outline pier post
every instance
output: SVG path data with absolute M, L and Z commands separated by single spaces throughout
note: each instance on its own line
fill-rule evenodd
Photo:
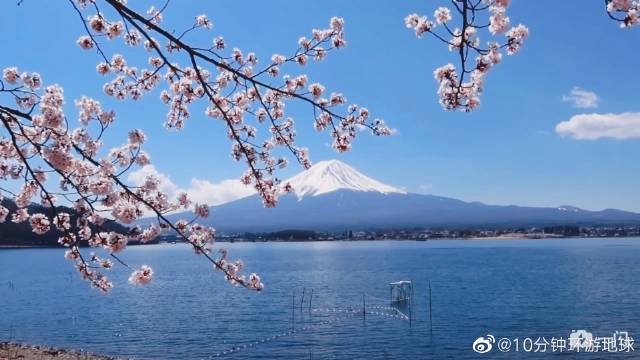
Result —
M 411 297 L 409 300 L 409 321 L 410 329 L 412 326 L 412 308 L 413 300 Z
M 433 332 L 432 323 L 432 299 L 431 292 L 432 294 L 431 288 L 430 279 L 428 283 L 429 289 L 428 287 L 429 297 L 429 317 L 430 331 L 431 336 Z
M 294 330 L 295 326 L 295 289 L 292 294 L 292 331 Z
M 311 290 L 309 302 L 309 313 L 311 313 L 312 306 L 313 292 L 313 288 L 311 288 Z
M 411 291 L 409 299 L 409 319 L 410 329 L 412 326 L 412 311 L 414 294 L 413 287 L 413 283 L 411 283 L 411 287 L 410 291 Z
M 366 305 L 365 294 L 364 292 L 362 296 L 363 306 L 362 310 L 363 312 L 363 319 L 366 319 Z
M 301 311 L 302 309 L 302 308 L 305 296 L 306 288 L 303 288 L 303 293 L 301 299 L 300 306 Z

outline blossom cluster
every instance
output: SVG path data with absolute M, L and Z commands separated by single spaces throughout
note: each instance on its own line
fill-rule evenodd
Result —
M 148 242 L 153 240 L 166 229 L 173 231 L 194 247 L 196 254 L 208 254 L 215 237 L 215 229 L 197 224 L 195 220 L 210 215 L 206 205 L 194 205 L 194 219 L 171 222 L 164 216 L 169 212 L 191 208 L 191 202 L 185 194 L 181 194 L 175 199 L 171 199 L 159 189 L 159 179 L 149 175 L 141 186 L 129 186 L 122 178 L 132 167 L 150 164 L 150 157 L 141 149 L 147 138 L 143 131 L 136 129 L 129 131 L 126 144 L 107 150 L 103 148 L 102 138 L 105 132 L 115 120 L 115 112 L 103 110 L 101 103 L 85 96 L 74 102 L 78 111 L 78 126 L 72 126 L 64 112 L 65 100 L 63 88 L 58 85 L 42 86 L 39 74 L 24 72 L 20 74 L 16 67 L 3 69 L 0 91 L 0 179 L 22 184 L 16 193 L 0 187 L 0 203 L 6 194 L 10 195 L 17 208 L 12 214 L 7 207 L 0 205 L 0 222 L 27 223 L 36 236 L 53 232 L 58 238 L 59 244 L 67 248 L 64 257 L 73 262 L 78 272 L 96 288 L 107 292 L 114 286 L 103 272 L 112 268 L 113 263 L 93 253 L 88 257 L 81 250 L 81 244 L 100 250 L 124 265 L 119 257 L 130 241 Z M 124 233 L 113 231 L 112 223 L 132 225 L 146 213 L 155 214 L 159 221 L 144 228 L 134 226 Z M 146 265 L 131 274 L 130 282 L 137 284 L 147 284 L 152 280 L 153 270 Z M 255 283 L 241 276 L 237 270 L 230 274 L 221 268 L 230 282 L 254 289 L 258 289 Z M 37 200 L 47 211 L 32 213 L 30 205 Z M 5 105 L 7 99 L 13 99 L 18 108 Z M 62 210 L 61 205 L 70 205 L 72 210 Z M 52 189 L 51 184 L 58 182 L 58 189 Z
M 627 28 L 638 25 L 640 24 L 640 1 L 636 0 L 606 0 L 606 8 L 607 12 L 611 18 L 620 22 L 620 27 Z M 622 17 L 617 16 L 622 14 Z
M 438 92 L 440 104 L 447 110 L 460 110 L 468 112 L 479 107 L 485 75 L 502 60 L 502 50 L 506 49 L 508 55 L 516 54 L 520 50 L 529 34 L 528 28 L 521 24 L 511 28 L 511 19 L 505 14 L 511 0 L 488 0 L 478 1 L 465 0 L 454 3 L 454 11 L 446 7 L 440 7 L 435 10 L 432 21 L 428 17 L 410 13 L 405 19 L 406 27 L 414 30 L 417 37 L 421 37 L 425 33 L 429 33 L 441 41 L 448 45 L 449 51 L 456 53 L 460 60 L 460 68 L 450 63 L 434 70 L 434 76 L 439 85 Z M 504 42 L 490 41 L 483 48 L 479 32 L 486 28 L 491 36 L 503 35 L 507 38 Z M 457 13 L 461 20 L 461 25 L 455 28 L 450 25 L 454 18 L 451 13 Z M 481 13 L 487 13 L 487 23 L 481 23 Z M 468 56 L 475 53 L 475 58 Z
M 224 248 L 219 250 L 220 255 L 219 259 L 214 262 L 214 268 L 219 269 L 224 269 L 226 274 L 227 280 L 233 284 L 244 283 L 248 284 L 249 287 L 260 291 L 264 288 L 264 284 L 261 282 L 261 278 L 257 274 L 253 273 L 250 274 L 248 279 L 243 275 L 238 275 L 243 268 L 243 263 L 239 260 L 232 262 L 228 261 L 227 258 L 228 253 Z
M 205 14 L 196 16 L 190 27 L 180 35 L 174 35 L 162 27 L 164 16 L 162 11 L 152 7 L 142 16 L 122 2 L 104 1 L 117 15 L 113 20 L 100 10 L 96 0 L 90 8 L 87 1 L 76 0 L 77 7 L 86 16 L 85 27 L 89 31 L 78 39 L 78 45 L 83 49 L 98 49 L 103 61 L 97 64 L 98 73 L 112 78 L 104 84 L 104 93 L 119 99 L 137 99 L 158 88 L 161 101 L 169 107 L 164 125 L 170 129 L 180 130 L 191 116 L 192 104 L 201 101 L 206 105 L 205 116 L 221 121 L 226 125 L 228 138 L 232 141 L 231 156 L 234 160 L 246 162 L 247 171 L 241 178 L 242 182 L 255 188 L 261 196 L 265 207 L 276 206 L 278 195 L 292 189 L 289 185 L 280 183 L 274 174 L 276 170 L 286 167 L 289 163 L 287 157 L 273 155 L 278 147 L 290 152 L 305 169 L 311 166 L 308 149 L 297 145 L 296 120 L 286 112 L 287 104 L 293 101 L 309 105 L 313 112 L 313 120 L 309 125 L 320 131 L 328 131 L 333 139 L 333 147 L 340 152 L 349 151 L 360 129 L 369 129 L 374 135 L 389 135 L 390 131 L 382 119 L 371 119 L 368 109 L 348 102 L 344 95 L 338 92 L 329 92 L 322 84 L 310 81 L 307 75 L 284 73 L 285 69 L 305 66 L 313 61 L 323 61 L 330 51 L 345 47 L 344 20 L 338 17 L 332 17 L 327 28 L 313 30 L 310 36 L 299 38 L 296 51 L 289 55 L 275 54 L 265 61 L 255 53 L 229 47 L 223 36 L 215 36 L 208 47 L 192 46 L 185 40 L 192 31 L 213 29 L 213 22 Z M 118 53 L 107 58 L 98 39 L 114 40 L 122 37 L 129 46 L 143 47 L 148 54 L 147 64 L 133 64 Z M 264 136 L 258 136 L 260 126 L 264 132 Z
M 144 284 L 148 284 L 151 280 L 153 275 L 153 271 L 149 266 L 145 265 L 142 265 L 140 269 L 133 272 L 130 277 L 129 280 L 130 283 L 139 285 Z

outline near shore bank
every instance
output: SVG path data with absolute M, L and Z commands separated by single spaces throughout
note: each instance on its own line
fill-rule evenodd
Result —
M 14 343 L 10 342 L 0 342 L 0 360 L 21 360 L 25 359 L 32 360 L 118 360 L 118 358 L 106 356 L 101 356 L 86 352 L 54 348 L 42 346 L 38 346 Z

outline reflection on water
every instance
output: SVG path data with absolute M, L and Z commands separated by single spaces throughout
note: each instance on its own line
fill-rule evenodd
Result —
M 123 257 L 134 265 L 151 264 L 157 276 L 149 287 L 133 287 L 125 282 L 129 274 L 119 267 L 111 275 L 117 287 L 105 297 L 78 279 L 59 249 L 0 250 L 0 338 L 86 350 L 141 359 L 210 359 L 228 349 L 241 349 L 225 357 L 239 359 L 315 359 L 478 358 L 470 349 L 475 339 L 490 333 L 497 337 L 568 336 L 572 329 L 585 329 L 602 337 L 618 330 L 628 330 L 632 336 L 640 336 L 640 269 L 640 239 L 569 240 L 340 242 L 224 244 L 232 256 L 242 258 L 250 271 L 259 272 L 268 288 L 260 294 L 228 286 L 208 262 L 193 255 L 185 245 L 164 245 L 130 248 Z M 408 279 L 414 283 L 413 307 L 399 310 L 410 317 L 410 322 L 389 308 L 389 282 Z M 429 323 L 428 281 L 432 284 L 432 327 Z M 369 314 L 362 316 L 363 301 Z M 508 355 L 492 353 L 492 358 Z

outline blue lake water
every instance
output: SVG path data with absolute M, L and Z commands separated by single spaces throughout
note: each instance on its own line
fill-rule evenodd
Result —
M 130 265 L 152 264 L 157 275 L 147 287 L 135 287 L 125 282 L 130 272 L 119 266 L 110 273 L 117 287 L 106 297 L 79 279 L 60 249 L 0 250 L 0 339 L 80 349 L 138 359 L 211 359 L 232 348 L 241 349 L 221 358 L 238 359 L 406 359 L 549 358 L 552 353 L 501 353 L 496 349 L 485 355 L 475 354 L 470 347 L 476 338 L 490 334 L 498 338 L 568 337 L 572 330 L 584 329 L 598 336 L 610 336 L 619 329 L 640 338 L 640 239 L 566 239 L 560 240 L 512 240 L 482 241 L 448 240 L 422 242 L 404 241 L 222 244 L 232 256 L 244 259 L 247 269 L 261 274 L 267 288 L 262 294 L 232 287 L 205 261 L 183 245 L 160 245 L 130 248 L 122 255 Z M 412 279 L 415 289 L 410 321 L 388 316 L 389 281 Z M 565 354 L 572 358 L 609 358 L 608 354 Z M 368 316 L 343 311 L 362 308 L 364 293 Z M 430 326 L 428 293 L 429 281 L 432 289 L 432 322 Z M 616 358 L 640 356 L 640 349 L 634 354 L 616 354 Z M 292 318 L 292 295 L 295 290 L 296 307 Z M 306 288 L 303 310 L 300 306 L 302 289 Z M 311 287 L 313 294 L 310 313 L 308 301 Z M 344 312 L 331 312 L 326 309 L 338 309 Z

